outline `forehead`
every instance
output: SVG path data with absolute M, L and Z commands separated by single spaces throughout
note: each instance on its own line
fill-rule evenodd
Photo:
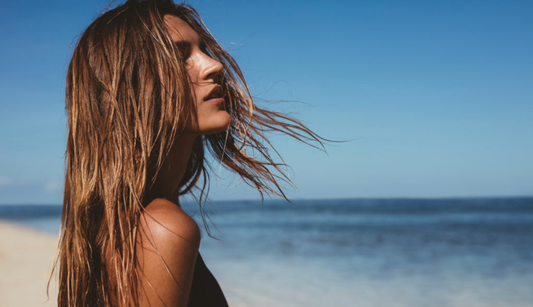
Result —
M 176 42 L 184 41 L 198 44 L 200 40 L 199 36 L 185 21 L 178 17 L 171 15 L 165 15 L 164 18 L 165 23 L 173 41 Z

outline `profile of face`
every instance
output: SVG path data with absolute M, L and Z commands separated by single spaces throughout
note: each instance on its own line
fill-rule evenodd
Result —
M 165 15 L 164 18 L 169 33 L 173 41 L 184 53 L 186 57 L 185 62 L 186 67 L 189 78 L 192 83 L 193 94 L 197 121 L 185 130 L 186 133 L 197 134 L 212 134 L 221 132 L 227 129 L 231 122 L 231 117 L 225 109 L 225 102 L 223 97 L 222 86 L 216 82 L 223 71 L 223 65 L 209 56 L 206 52 L 205 46 L 200 36 L 183 20 L 178 17 L 171 15 Z

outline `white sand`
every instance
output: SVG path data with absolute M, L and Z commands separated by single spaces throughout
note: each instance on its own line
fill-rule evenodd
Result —
M 53 262 L 57 241 L 56 237 L 31 230 L 0 220 L 0 306 L 12 307 L 51 306 L 57 306 L 56 300 L 57 294 L 56 280 L 55 279 L 50 283 L 49 298 L 47 295 L 47 286 Z

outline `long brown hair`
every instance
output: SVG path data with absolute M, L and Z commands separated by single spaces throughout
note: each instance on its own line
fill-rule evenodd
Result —
M 264 193 L 284 196 L 281 181 L 291 183 L 280 163 L 275 162 L 268 152 L 274 149 L 265 133 L 280 132 L 312 146 L 322 146 L 322 139 L 298 121 L 284 114 L 260 108 L 254 102 L 242 73 L 233 58 L 219 45 L 206 28 L 195 10 L 186 5 L 175 5 L 171 0 L 129 1 L 106 12 L 96 19 L 80 37 L 69 65 L 66 84 L 66 102 L 68 130 L 64 200 L 60 240 L 56 265 L 60 268 L 58 306 L 115 306 L 138 305 L 137 298 L 139 280 L 135 248 L 140 216 L 148 202 L 147 193 L 156 179 L 174 140 L 195 117 L 195 110 L 182 52 L 172 42 L 163 18 L 164 14 L 172 14 L 186 21 L 199 35 L 207 47 L 207 52 L 224 66 L 221 84 L 225 95 L 226 107 L 232 118 L 231 126 L 222 133 L 198 137 L 176 196 L 188 193 L 202 180 L 199 197 L 201 205 L 208 180 L 205 162 L 206 152 L 210 153 L 226 167 L 236 172 L 247 184 Z

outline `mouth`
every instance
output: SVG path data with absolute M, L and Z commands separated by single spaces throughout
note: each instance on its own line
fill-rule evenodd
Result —
M 216 103 L 218 104 L 224 102 L 223 94 L 222 92 L 222 88 L 220 85 L 216 85 L 210 92 L 206 98 L 204 98 L 204 101 L 212 103 Z

